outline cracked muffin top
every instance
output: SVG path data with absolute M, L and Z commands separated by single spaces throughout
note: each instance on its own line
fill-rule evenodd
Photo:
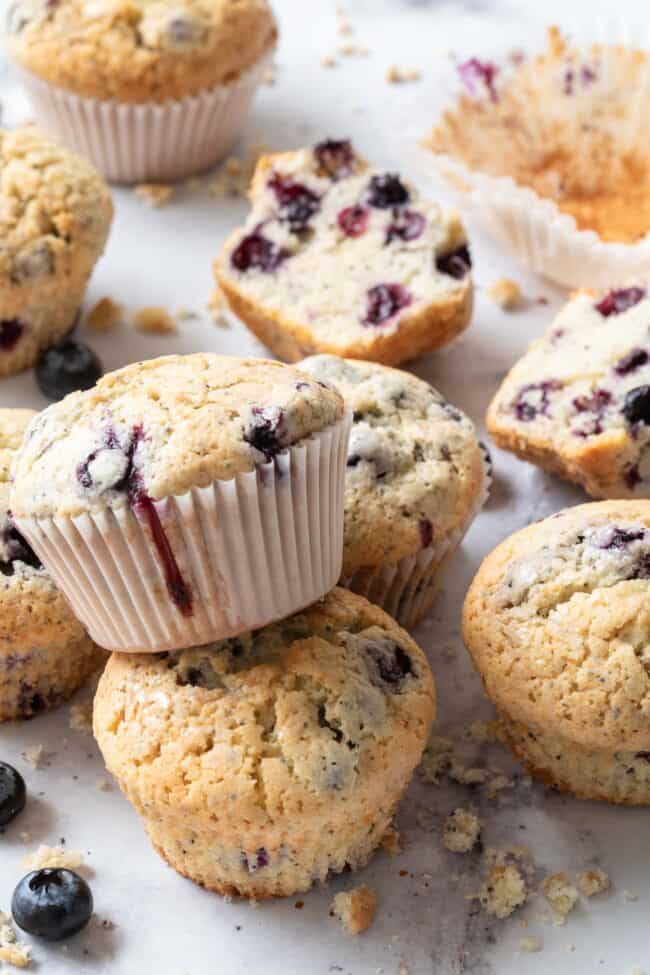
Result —
M 74 277 L 88 272 L 103 249 L 109 230 L 113 210 L 108 187 L 93 167 L 85 160 L 49 139 L 35 127 L 25 127 L 10 131 L 0 131 L 0 295 L 6 292 L 8 301 L 21 289 L 44 286 L 69 276 Z
M 431 546 L 440 544 L 465 526 L 469 515 L 481 502 L 484 490 L 484 470 L 482 452 L 472 423 L 462 412 L 449 404 L 433 387 L 409 373 L 367 362 L 322 355 L 306 359 L 298 367 L 339 390 L 354 416 L 348 451 L 345 495 L 344 576 L 366 566 L 391 563 Z
M 11 505 L 16 516 L 73 516 L 88 510 L 134 503 L 146 497 L 154 501 L 245 472 L 253 471 L 287 449 L 332 426 L 343 417 L 343 402 L 339 394 L 298 370 L 277 362 L 201 354 L 169 356 L 130 365 L 105 376 L 90 390 L 74 393 L 43 411 L 30 426 L 15 465 Z
M 464 607 L 464 638 L 493 702 L 512 719 L 534 728 L 553 726 L 559 734 L 588 747 L 650 750 L 650 501 L 609 501 L 574 507 L 523 529 L 507 539 L 486 558 L 471 586 Z
M 155 806 L 171 818 L 192 815 L 206 822 L 244 817 L 252 827 L 289 816 L 298 821 L 330 813 L 334 799 L 345 815 L 345 803 L 361 793 L 376 792 L 380 800 L 399 768 L 417 763 L 434 714 L 434 684 L 426 659 L 414 641 L 381 610 L 346 590 L 336 589 L 305 611 L 244 636 L 195 649 L 160 655 L 112 655 L 95 700 L 94 729 L 108 766 L 124 785 L 130 797 Z
M 128 102 L 159 101 L 181 98 L 234 80 L 274 47 L 277 36 L 276 23 L 266 0 L 72 0 L 17 0 L 9 5 L 9 51 L 24 68 L 52 84 L 84 96 Z

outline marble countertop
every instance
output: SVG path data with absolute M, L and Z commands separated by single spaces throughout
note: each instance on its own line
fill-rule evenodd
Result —
M 70 728 L 68 707 L 58 712 L 0 729 L 0 757 L 15 764 L 26 777 L 31 797 L 25 812 L 0 838 L 0 908 L 7 908 L 25 856 L 41 843 L 82 851 L 90 868 L 97 915 L 90 928 L 65 946 L 34 945 L 35 968 L 50 975 L 154 972 L 158 975 L 262 975 L 375 975 L 461 975 L 518 975 L 524 967 L 527 973 L 631 975 L 635 968 L 650 970 L 650 950 L 646 930 L 650 884 L 647 867 L 648 812 L 577 801 L 551 793 L 521 777 L 491 801 L 482 791 L 451 784 L 433 786 L 417 778 L 402 805 L 398 820 L 405 852 L 395 859 L 381 852 L 358 878 L 346 875 L 307 895 L 269 904 L 227 903 L 177 876 L 150 849 L 135 814 L 117 790 L 99 791 L 97 783 L 105 774 L 92 738 Z M 376 163 L 426 175 L 428 160 L 418 144 L 444 101 L 451 51 L 466 56 L 506 49 L 539 47 L 547 23 L 595 16 L 592 2 L 492 0 L 348 0 L 353 36 L 338 37 L 334 0 L 275 0 L 282 27 L 276 83 L 263 89 L 248 122 L 244 141 L 284 150 L 330 135 L 348 135 Z M 106 336 L 88 336 L 107 369 L 166 352 L 203 350 L 260 355 L 263 351 L 240 325 L 218 329 L 204 310 L 212 287 L 210 263 L 222 239 L 247 211 L 242 200 L 217 200 L 200 191 L 181 190 L 166 208 L 152 211 L 128 189 L 115 190 L 116 220 L 108 249 L 89 286 L 88 306 L 106 294 L 132 308 L 150 304 L 194 309 L 199 317 L 183 322 L 175 337 L 146 336 L 127 328 Z M 482 557 L 503 537 L 530 521 L 584 499 L 580 492 L 496 450 L 492 499 L 472 528 L 454 562 L 432 614 L 415 634 L 428 654 L 437 679 L 440 733 L 491 715 L 459 637 L 459 618 L 463 595 Z M 501 252 L 469 218 L 478 295 L 472 327 L 450 348 L 411 366 L 482 426 L 485 407 L 506 369 L 544 327 L 564 299 L 560 290 L 526 272 Z M 580 904 L 562 927 L 554 925 L 539 895 L 508 921 L 490 920 L 467 896 L 480 886 L 481 856 L 445 852 L 439 840 L 440 823 L 456 806 L 470 804 L 481 812 L 486 846 L 526 845 L 539 878 L 555 870 L 577 871 L 598 863 L 612 878 L 611 892 Z M 351 940 L 327 914 L 332 895 L 363 880 L 378 892 L 379 906 L 375 922 L 365 935 Z M 528 309 L 507 315 L 488 299 L 487 287 L 501 276 L 515 278 L 531 301 Z M 1 405 L 44 406 L 30 373 L 0 382 Z M 20 95 L 6 78 L 0 82 L 7 122 L 28 117 Z M 342 42 L 366 45 L 368 56 L 340 56 L 331 70 L 320 62 Z M 384 77 L 391 64 L 423 73 L 419 82 L 389 86 Z M 511 774 L 519 770 L 502 749 L 495 747 L 476 759 Z M 34 770 L 22 753 L 41 743 L 49 754 L 45 768 Z M 623 0 L 616 4 L 618 17 L 643 18 L 645 5 Z M 538 937 L 542 951 L 522 955 L 520 940 Z M 449 197 L 448 189 L 432 183 L 430 191 Z

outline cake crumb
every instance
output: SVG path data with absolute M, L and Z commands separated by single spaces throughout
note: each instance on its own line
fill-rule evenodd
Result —
M 124 315 L 124 310 L 122 305 L 114 301 L 109 297 L 103 297 L 95 304 L 86 317 L 86 325 L 93 331 L 100 333 L 108 332 L 118 326 L 123 321 Z
M 173 312 L 173 318 L 177 321 L 181 322 L 198 318 L 198 313 L 191 309 L 181 306 Z
M 273 86 L 276 81 L 276 72 L 275 68 L 270 68 L 265 72 L 262 80 L 264 85 L 269 86 Z
M 396 65 L 392 65 L 387 69 L 385 77 L 386 82 L 390 84 L 402 84 L 415 82 L 421 79 L 421 72 L 417 69 L 408 69 L 402 68 Z
M 89 735 L 92 734 L 92 718 L 93 704 L 92 699 L 87 699 L 83 701 L 74 703 L 69 707 L 69 728 Z
M 396 827 L 390 825 L 382 838 L 381 845 L 382 850 L 392 856 L 398 855 L 402 852 L 401 839 L 400 834 Z
M 39 770 L 47 766 L 50 755 L 42 744 L 38 744 L 27 749 L 22 754 L 24 759 L 31 764 L 34 769 Z
M 144 333 L 148 333 L 164 335 L 174 334 L 177 330 L 175 323 L 167 311 L 160 306 L 147 306 L 138 310 L 134 316 L 134 324 L 136 329 Z
M 27 843 L 31 842 L 32 838 L 31 834 L 26 831 L 22 831 L 18 833 L 19 839 L 22 843 Z
M 31 947 L 18 941 L 9 915 L 0 910 L 0 961 L 4 962 L 16 968 L 23 969 L 29 967 L 31 960 Z
M 112 790 L 112 786 L 109 780 L 105 778 L 101 778 L 95 781 L 95 787 L 98 791 L 107 792 Z
M 639 895 L 631 891 L 625 889 L 622 893 L 623 893 L 623 897 L 626 902 L 637 902 L 639 899 Z
M 372 922 L 376 910 L 377 900 L 375 893 L 365 885 L 361 885 L 347 892 L 338 893 L 330 904 L 330 915 L 336 917 L 344 928 L 352 935 L 356 936 L 366 930 Z
M 227 314 L 227 303 L 224 294 L 219 288 L 215 288 L 212 292 L 206 307 L 215 325 L 222 328 L 230 328 L 230 323 Z
M 513 788 L 515 784 L 515 780 L 503 774 L 499 773 L 489 780 L 485 791 L 488 799 L 495 799 L 499 792 L 505 789 Z
M 500 919 L 508 917 L 519 907 L 525 903 L 527 896 L 527 888 L 523 877 L 515 865 L 501 865 L 491 866 L 478 894 L 478 899 L 486 912 Z
M 519 946 L 521 951 L 529 953 L 534 953 L 542 951 L 542 941 L 537 937 L 533 936 L 529 936 L 524 938 L 520 939 Z
M 67 851 L 61 846 L 54 846 L 40 845 L 36 851 L 23 859 L 22 864 L 29 871 L 47 868 L 63 868 L 73 870 L 78 870 L 85 867 L 83 854 L 76 851 Z
M 345 57 L 365 57 L 369 55 L 369 48 L 362 44 L 354 42 L 349 42 L 338 45 L 338 53 Z
M 443 774 L 449 767 L 453 750 L 453 743 L 451 739 L 437 735 L 431 735 L 427 743 L 420 766 L 420 772 L 426 780 L 433 784 L 439 784 Z
M 321 62 L 321 66 L 328 68 L 332 68 L 336 66 L 336 60 L 334 56 L 330 54 L 322 55 Z
M 577 884 L 579 889 L 586 897 L 590 897 L 605 891 L 609 888 L 610 884 L 609 876 L 602 869 L 596 868 L 578 874 L 577 879 Z
M 473 812 L 458 807 L 448 816 L 443 825 L 442 843 L 448 851 L 459 853 L 466 853 L 471 851 L 478 841 L 481 830 L 481 825 L 479 820 Z
M 167 184 L 151 183 L 142 183 L 136 185 L 134 189 L 136 196 L 152 207 L 162 207 L 169 203 L 173 196 L 175 191 L 173 186 Z
M 506 278 L 500 278 L 488 289 L 488 296 L 505 311 L 514 311 L 521 307 L 524 303 L 523 294 L 519 285 L 513 280 Z
M 560 872 L 546 877 L 543 883 L 543 890 L 546 900 L 561 919 L 565 919 L 568 914 L 574 909 L 578 899 L 578 890 L 570 883 L 566 873 Z

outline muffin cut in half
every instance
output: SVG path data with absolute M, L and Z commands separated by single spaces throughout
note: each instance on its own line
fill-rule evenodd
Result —
M 320 602 L 301 613 L 240 638 L 180 652 L 160 655 L 113 655 L 97 690 L 93 729 L 108 768 L 138 812 L 154 846 L 176 870 L 209 889 L 256 899 L 292 895 L 326 879 L 329 874 L 364 866 L 388 829 L 400 798 L 422 753 L 434 714 L 434 682 L 423 652 L 391 618 L 361 597 L 336 588 Z
M 531 773 L 553 786 L 581 797 L 631 804 L 650 804 L 650 500 L 598 502 L 568 509 L 509 536 L 486 558 L 468 592 L 463 613 L 464 637 L 488 696 L 497 707 L 506 740 Z
M 415 187 L 397 174 L 371 169 L 348 141 L 327 140 L 310 149 L 262 157 L 257 167 L 251 190 L 252 211 L 244 227 L 229 237 L 214 265 L 217 280 L 231 308 L 278 357 L 292 362 L 312 353 L 329 353 L 394 365 L 446 345 L 469 324 L 472 305 L 471 263 L 466 235 L 457 215 L 421 197 Z

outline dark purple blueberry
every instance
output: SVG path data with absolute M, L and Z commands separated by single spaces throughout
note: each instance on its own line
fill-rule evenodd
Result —
M 409 192 L 397 174 L 386 173 L 380 175 L 376 175 L 371 178 L 368 191 L 368 203 L 375 208 L 384 209 L 389 209 L 401 206 L 408 203 L 410 199 Z
M 367 208 L 359 204 L 345 208 L 338 214 L 337 221 L 339 227 L 344 234 L 349 237 L 358 237 L 363 235 L 367 230 L 369 219 L 369 212 Z
M 436 257 L 436 268 L 439 272 L 447 275 L 457 280 L 463 279 L 469 272 L 472 266 L 471 256 L 468 246 L 465 244 L 451 252 Z
M 7 351 L 11 351 L 15 346 L 23 333 L 25 326 L 20 320 L 16 318 L 0 320 L 0 350 Z
M 269 857 L 267 851 L 261 846 L 252 856 L 244 852 L 241 855 L 242 865 L 250 874 L 269 865 Z
M 433 526 L 431 521 L 427 518 L 421 518 L 418 523 L 418 527 L 422 548 L 427 548 L 433 543 Z
M 632 425 L 639 423 L 646 425 L 650 425 L 650 385 L 642 385 L 631 390 L 626 394 L 623 408 L 623 412 L 628 422 Z
M 18 771 L 10 765 L 4 762 L 0 762 L 0 827 L 5 827 L 24 809 L 26 802 L 26 789 L 24 780 Z
M 631 530 L 613 527 L 606 537 L 601 540 L 598 546 L 600 549 L 607 550 L 615 549 L 619 550 L 636 541 L 642 540 L 645 536 L 645 532 L 643 529 L 635 530 Z
M 607 293 L 595 306 L 596 310 L 604 317 L 622 313 L 633 307 L 645 298 L 646 293 L 645 289 L 638 287 L 632 287 L 624 289 L 614 289 Z
M 388 228 L 385 242 L 386 246 L 396 239 L 406 242 L 416 239 L 422 234 L 426 225 L 426 221 L 422 214 L 409 210 L 403 210 L 397 214 L 395 218 Z
M 386 641 L 368 644 L 366 650 L 376 682 L 398 688 L 407 677 L 414 674 L 413 664 L 411 658 L 399 644 L 386 639 Z
M 372 287 L 367 293 L 367 308 L 365 317 L 362 322 L 366 325 L 378 326 L 387 322 L 413 301 L 412 296 L 401 284 L 393 283 L 391 284 L 382 284 Z
M 595 389 L 591 395 L 583 395 L 574 398 L 572 402 L 574 407 L 578 413 L 583 413 L 587 412 L 594 415 L 593 422 L 587 427 L 576 431 L 577 435 L 585 437 L 602 433 L 603 430 L 602 421 L 603 416 L 607 408 L 611 403 L 613 398 L 610 391 L 602 389 Z
M 292 232 L 297 233 L 306 230 L 311 219 L 320 209 L 321 203 L 319 196 L 302 184 L 294 182 L 290 178 L 275 174 L 268 183 L 273 191 L 279 204 L 279 208 L 277 216 L 280 221 L 288 223 Z
M 641 557 L 635 568 L 628 577 L 629 580 L 646 580 L 650 579 L 650 552 L 645 552 Z
M 598 77 L 596 70 L 587 65 L 583 65 L 581 69 L 580 75 L 583 87 L 588 88 Z
M 553 380 L 546 380 L 541 382 L 527 384 L 521 388 L 516 398 L 511 405 L 517 419 L 521 422 L 529 422 L 533 420 L 539 415 L 546 415 L 549 403 L 549 394 L 562 388 L 562 384 Z
M 573 68 L 569 67 L 565 71 L 563 79 L 563 93 L 566 95 L 571 95 L 573 94 L 575 78 L 575 73 Z
M 43 395 L 52 400 L 59 400 L 73 391 L 91 389 L 102 375 L 103 369 L 97 356 L 88 346 L 74 339 L 67 339 L 58 345 L 45 349 L 36 366 L 35 373 L 37 384 Z
M 626 468 L 624 475 L 625 483 L 630 490 L 634 490 L 642 481 L 638 465 L 634 464 Z
M 614 367 L 614 371 L 621 376 L 627 375 L 644 365 L 648 363 L 649 359 L 648 352 L 642 349 L 633 349 L 625 356 L 618 361 Z
M 11 908 L 14 921 L 24 931 L 48 941 L 60 941 L 81 931 L 89 922 L 93 909 L 93 900 L 91 890 L 83 878 L 71 870 L 59 868 L 45 868 L 28 873 L 19 883 L 13 893 Z
M 14 525 L 10 523 L 2 532 L 2 542 L 6 549 L 7 561 L 0 561 L 0 573 L 6 576 L 12 576 L 15 570 L 14 563 L 21 562 L 35 569 L 43 569 L 42 563 L 26 540 Z
M 319 167 L 320 175 L 324 175 L 336 180 L 351 175 L 355 156 L 350 140 L 336 140 L 328 139 L 315 146 L 314 151 Z
M 252 411 L 253 419 L 243 434 L 243 439 L 254 448 L 265 456 L 266 461 L 270 461 L 278 453 L 286 447 L 285 439 L 286 435 L 284 411 L 278 407 L 254 407 Z
M 283 261 L 290 255 L 286 249 L 280 247 L 263 235 L 257 228 L 254 232 L 244 237 L 236 247 L 231 256 L 231 265 L 242 273 L 254 269 L 269 273 L 276 270 Z
M 496 102 L 498 98 L 495 85 L 495 80 L 499 70 L 497 66 L 489 62 L 482 61 L 477 58 L 472 58 L 459 65 L 457 69 L 460 77 L 467 90 L 473 95 L 481 94 L 483 89 L 487 92 L 491 101 Z
M 54 693 L 45 695 L 40 692 L 35 690 L 33 686 L 27 682 L 21 680 L 18 702 L 18 712 L 21 718 L 26 719 L 30 719 L 51 707 L 58 706 L 61 702 L 61 695 Z
M 144 431 L 142 425 L 137 425 L 132 430 L 128 438 L 122 444 L 115 430 L 111 427 L 107 428 L 102 439 L 101 446 L 90 454 L 76 468 L 77 480 L 85 490 L 100 489 L 100 493 L 110 490 L 118 491 L 127 493 L 130 501 L 136 500 L 142 488 L 142 481 L 140 472 L 135 460 L 135 455 L 139 444 L 144 438 Z M 91 464 L 105 451 L 115 451 L 123 457 L 123 464 L 117 466 L 116 481 L 99 485 L 95 484 L 91 471 Z
M 634 758 L 650 763 L 650 751 L 642 751 L 635 753 Z

